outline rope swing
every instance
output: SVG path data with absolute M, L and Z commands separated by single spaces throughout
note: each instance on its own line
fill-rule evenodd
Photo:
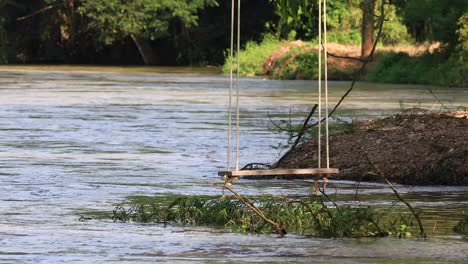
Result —
M 281 175 L 290 177 L 297 175 L 315 175 L 315 193 L 319 194 L 318 183 L 318 178 L 322 175 L 325 183 L 329 174 L 337 174 L 339 169 L 330 168 L 329 143 L 329 121 L 328 88 L 327 46 L 327 29 L 326 0 L 318 0 L 318 55 L 318 92 L 317 96 L 318 102 L 318 111 L 317 140 L 318 144 L 317 155 L 318 164 L 317 168 L 293 169 L 250 170 L 245 170 L 239 171 L 239 151 L 240 111 L 240 66 L 240 19 L 241 1 L 237 0 L 237 43 L 236 50 L 237 54 L 236 89 L 236 125 L 235 170 L 231 170 L 231 156 L 232 148 L 231 144 L 232 130 L 232 103 L 234 80 L 233 72 L 234 42 L 235 10 L 235 0 L 231 0 L 231 26 L 230 59 L 230 76 L 228 102 L 228 128 L 227 151 L 227 170 L 218 172 L 218 175 L 223 177 L 226 183 L 230 183 L 239 177 L 246 176 L 277 176 Z M 323 118 L 325 122 L 325 152 L 326 168 L 322 168 L 322 90 L 324 90 L 325 107 L 325 117 Z M 324 86 L 322 89 L 322 57 L 324 65 Z

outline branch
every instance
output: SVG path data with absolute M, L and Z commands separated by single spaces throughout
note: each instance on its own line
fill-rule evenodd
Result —
M 324 195 L 327 199 L 330 202 L 334 205 L 341 217 L 343 216 L 342 212 L 340 208 L 336 203 L 335 201 L 334 201 L 326 194 L 324 190 L 319 188 L 320 193 Z M 323 202 L 322 200 L 322 204 L 324 204 Z
M 425 231 L 419 216 L 420 213 L 416 213 L 416 212 L 412 206 L 407 201 L 402 198 L 397 190 L 394 186 L 388 179 L 385 175 L 382 170 L 380 170 L 374 163 L 373 164 L 366 153 L 365 157 L 368 163 L 377 171 L 377 175 L 382 177 L 387 184 L 392 190 L 398 199 L 400 201 L 404 203 L 409 209 L 415 218 L 419 226 L 420 231 L 420 235 L 421 237 L 425 237 Z
M 245 198 L 235 192 L 230 186 L 223 184 L 219 184 L 209 183 L 212 185 L 227 189 L 228 190 L 234 195 L 234 197 L 240 201 L 256 214 L 265 221 L 274 227 L 277 231 L 280 236 L 281 237 L 285 237 L 284 236 L 287 232 L 277 223 L 271 220 L 264 215 L 263 211 L 262 211 L 254 205 L 251 201 L 247 201 L 248 198 Z
M 345 59 L 354 60 L 365 63 L 368 62 L 368 59 L 357 58 L 355 57 L 345 56 L 341 56 L 331 53 L 327 51 L 327 55 L 335 58 L 341 59 Z M 324 46 L 322 43 L 322 47 L 324 50 Z
M 65 4 L 63 2 L 62 4 L 54 5 L 50 5 L 45 7 L 30 14 L 22 17 L 17 18 L 16 21 L 20 21 L 28 19 L 44 12 L 57 7 Z
M 427 87 L 427 89 L 436 100 L 444 109 L 449 110 L 449 108 L 444 105 L 435 94 L 432 90 L 431 88 Z
M 286 128 L 284 128 L 280 126 L 280 125 L 273 121 L 269 113 L 268 112 L 268 117 L 270 121 L 279 131 L 284 131 L 288 129 Z M 285 122 L 287 121 L 281 120 L 279 121 Z
M 295 141 L 288 151 L 277 161 L 273 167 L 276 168 L 277 168 L 282 161 L 294 150 L 300 141 L 303 135 L 307 130 L 309 126 L 308 125 L 309 122 L 312 117 L 318 106 L 316 103 L 312 108 L 304 122 L 302 127 L 298 134 L 296 139 Z

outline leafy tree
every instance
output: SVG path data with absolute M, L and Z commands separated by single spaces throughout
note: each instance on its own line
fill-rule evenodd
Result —
M 418 41 L 434 40 L 448 43 L 453 48 L 456 44 L 458 39 L 456 34 L 457 28 L 457 23 L 462 15 L 468 11 L 468 1 L 464 0 L 452 0 L 448 1 L 432 0 L 394 0 L 395 4 L 399 7 L 399 11 L 403 17 L 404 22 L 410 30 L 413 37 Z
M 279 17 L 279 21 L 274 26 L 277 32 L 279 38 L 284 37 L 289 35 L 291 31 L 295 32 L 297 38 L 306 39 L 312 39 L 316 37 L 318 33 L 317 23 L 318 19 L 318 0 L 311 1 L 309 0 L 269 0 L 272 2 Z M 348 0 L 344 1 L 340 0 L 327 0 L 327 26 L 330 31 L 344 31 L 348 33 L 353 29 L 360 26 L 361 19 L 360 17 L 361 13 L 358 7 L 361 0 Z
M 393 45 L 406 42 L 409 42 L 411 38 L 405 25 L 403 22 L 403 18 L 398 14 L 398 10 L 396 6 L 392 4 L 386 4 L 385 7 L 385 20 L 382 33 L 381 40 L 383 44 L 388 45 Z M 380 4 L 382 0 L 378 0 L 378 7 Z
M 7 21 L 3 14 L 0 17 L 0 63 L 7 63 L 7 55 L 8 53 L 7 48 L 8 42 L 7 31 L 5 28 L 6 21 Z M 0 10 L 3 10 L 6 4 L 6 1 L 1 1 L 0 4 Z
M 289 35 L 293 30 L 298 37 L 303 38 L 310 39 L 316 36 L 317 32 L 316 25 L 318 24 L 315 21 L 317 17 L 316 12 L 314 12 L 317 5 L 317 1 L 299 0 L 269 0 L 274 6 L 279 17 L 279 21 L 271 25 L 272 29 L 276 31 L 278 38 L 281 38 Z
M 153 64 L 155 55 L 148 41 L 158 39 L 169 34 L 168 30 L 170 23 L 175 20 L 179 23 L 186 27 L 197 26 L 197 11 L 205 7 L 217 4 L 215 0 L 135 0 L 131 1 L 111 0 L 82 0 L 81 5 L 78 10 L 88 21 L 86 26 L 88 31 L 96 37 L 96 41 L 104 45 L 110 45 L 129 37 L 133 38 L 146 64 Z
M 468 12 L 467 12 L 459 19 L 458 24 L 459 28 L 457 32 L 458 34 L 459 46 L 464 52 L 468 52 Z
M 344 34 L 349 34 L 352 28 L 357 26 L 358 22 L 361 28 L 362 48 L 362 55 L 367 56 L 371 50 L 374 39 L 374 27 L 375 25 L 374 12 L 377 0 L 349 0 L 345 1 L 339 0 L 329 0 L 327 3 L 329 7 L 327 9 L 327 26 L 330 31 L 341 32 Z M 297 31 L 297 37 L 309 39 L 316 37 L 318 33 L 317 26 L 318 14 L 318 0 L 311 1 L 303 0 L 271 0 L 275 5 L 277 11 L 280 17 L 277 27 L 279 36 L 287 34 L 287 30 L 292 31 Z M 357 20 L 358 16 L 361 19 Z

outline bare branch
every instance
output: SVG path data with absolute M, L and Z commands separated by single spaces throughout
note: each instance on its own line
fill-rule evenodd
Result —
M 309 122 L 312 117 L 318 106 L 316 103 L 312 108 L 307 117 L 304 121 L 303 125 L 297 136 L 296 140 L 295 141 L 288 151 L 277 161 L 273 167 L 276 168 L 277 168 L 282 161 L 294 150 L 300 141 L 302 137 L 307 130 L 309 126 L 308 125 Z
M 236 199 L 237 199 L 245 205 L 256 214 L 265 221 L 271 225 L 277 230 L 278 234 L 282 237 L 287 233 L 279 224 L 271 220 L 265 216 L 262 210 L 261 210 L 257 207 L 246 197 L 244 197 L 235 192 L 231 187 L 225 184 L 219 184 L 211 183 L 212 185 L 227 189 L 228 190 L 233 194 Z
M 367 63 L 368 59 L 356 58 L 358 57 L 342 56 L 338 55 L 328 52 L 327 51 L 327 55 L 335 58 L 342 59 L 354 60 L 365 63 L 366 61 Z M 322 49 L 324 45 L 322 43 Z
M 427 89 L 436 100 L 444 109 L 449 110 L 449 108 L 444 105 L 443 102 L 442 103 L 432 90 L 431 88 L 427 87 Z
M 377 173 L 376 175 L 381 176 L 389 187 L 390 187 L 399 201 L 403 202 L 408 208 L 411 212 L 415 218 L 419 226 L 420 231 L 420 235 L 421 237 L 425 237 L 425 231 L 419 216 L 420 213 L 417 213 L 413 207 L 404 199 L 401 196 L 397 190 L 394 186 L 388 179 L 385 175 L 383 171 L 377 167 L 374 163 L 373 164 L 366 153 L 365 157 L 367 161 L 374 169 Z
M 28 19 L 42 13 L 55 8 L 64 4 L 61 4 L 57 5 L 50 5 L 45 7 L 30 14 L 22 17 L 17 18 L 16 21 L 20 21 Z

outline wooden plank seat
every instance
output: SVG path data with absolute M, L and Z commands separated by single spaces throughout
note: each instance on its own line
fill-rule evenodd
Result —
M 252 170 L 230 171 L 222 171 L 218 172 L 218 175 L 223 177 L 226 176 L 231 178 L 247 176 L 287 176 L 289 177 L 297 175 L 297 176 L 312 175 L 320 175 L 335 174 L 339 173 L 339 169 L 333 168 L 306 168 L 302 169 L 282 169 L 260 170 Z

